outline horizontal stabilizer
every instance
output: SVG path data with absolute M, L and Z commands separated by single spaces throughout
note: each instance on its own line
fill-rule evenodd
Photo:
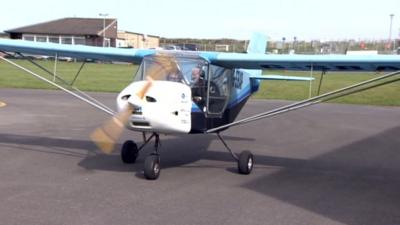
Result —
M 277 80 L 294 81 L 311 81 L 315 79 L 311 77 L 306 77 L 292 76 L 274 75 L 253 75 L 249 78 L 253 79 L 264 80 Z

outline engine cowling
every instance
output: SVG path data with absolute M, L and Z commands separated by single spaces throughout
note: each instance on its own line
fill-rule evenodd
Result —
M 163 133 L 188 133 L 191 129 L 191 112 L 192 100 L 190 87 L 182 83 L 166 81 L 154 81 L 150 89 L 148 90 L 143 99 L 138 99 L 135 93 L 143 86 L 145 81 L 139 81 L 131 84 L 120 93 L 117 98 L 117 104 L 119 112 L 130 103 L 135 109 L 126 125 L 128 129 L 139 131 Z

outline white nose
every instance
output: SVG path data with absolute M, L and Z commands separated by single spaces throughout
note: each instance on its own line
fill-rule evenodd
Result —
M 154 81 L 152 87 L 147 92 L 143 99 L 141 99 L 134 94 L 140 87 L 144 81 L 139 81 L 131 84 L 120 93 L 117 100 L 118 108 L 121 111 L 127 104 L 131 104 L 135 109 L 127 126 L 131 130 L 162 133 L 188 133 L 191 128 L 191 105 L 192 107 L 191 91 L 190 87 L 181 83 L 165 81 Z

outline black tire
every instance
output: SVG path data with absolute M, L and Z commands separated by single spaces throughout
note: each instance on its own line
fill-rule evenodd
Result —
M 138 148 L 135 142 L 128 140 L 123 145 L 121 149 L 121 158 L 123 162 L 127 164 L 131 164 L 135 162 L 138 156 Z
M 250 174 L 252 170 L 254 165 L 254 161 L 253 156 L 251 152 L 246 150 L 240 153 L 238 163 L 238 170 L 240 174 Z
M 146 157 L 144 164 L 144 175 L 146 179 L 150 180 L 154 180 L 158 178 L 160 174 L 161 169 L 160 164 L 160 159 L 158 155 L 148 155 L 150 156 Z

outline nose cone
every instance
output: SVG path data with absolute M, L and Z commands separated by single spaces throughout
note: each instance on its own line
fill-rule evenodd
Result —
M 138 91 L 145 81 L 139 81 L 131 84 L 122 91 L 118 96 L 117 100 L 118 110 L 121 111 L 129 104 L 134 107 L 134 110 L 127 126 L 130 129 L 137 131 L 164 133 L 188 133 L 191 128 L 191 108 L 192 104 L 191 93 L 191 89 L 186 85 L 181 83 L 165 81 L 153 81 L 153 85 L 146 93 L 142 99 L 138 98 L 134 93 Z

